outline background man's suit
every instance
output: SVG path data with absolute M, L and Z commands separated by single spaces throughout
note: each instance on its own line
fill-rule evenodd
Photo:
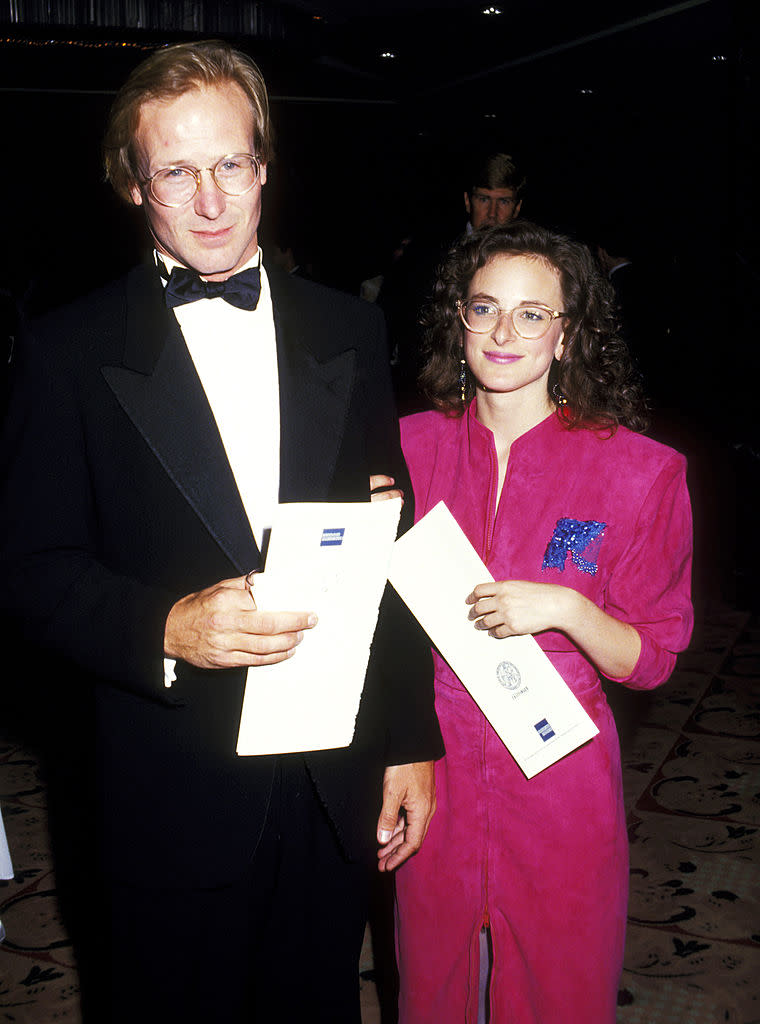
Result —
M 2 522 L 7 607 L 20 616 L 26 634 L 61 655 L 59 686 L 96 686 L 99 836 L 106 873 L 125 882 L 158 886 L 222 886 L 237 879 L 252 856 L 265 817 L 275 763 L 271 757 L 239 758 L 234 755 L 245 670 L 202 670 L 180 662 L 174 687 L 163 689 L 163 632 L 168 611 L 180 597 L 256 567 L 260 558 L 208 404 L 173 314 L 165 309 L 159 276 L 152 266 L 140 266 L 126 278 L 42 322 L 20 353 L 4 458 L 8 487 Z M 408 497 L 404 518 L 411 522 L 411 491 L 393 418 L 381 317 L 365 303 L 271 271 L 269 275 L 276 327 L 280 382 L 281 454 L 280 501 L 367 500 L 369 473 L 390 473 Z M 433 709 L 426 644 L 393 594 L 387 591 L 380 619 L 352 747 L 306 755 L 309 773 L 347 856 L 372 858 L 384 765 L 433 759 L 442 752 Z M 256 402 L 256 381 L 251 381 L 250 402 Z

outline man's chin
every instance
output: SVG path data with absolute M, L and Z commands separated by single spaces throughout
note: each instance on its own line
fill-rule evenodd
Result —
M 222 280 L 237 272 L 256 252 L 255 248 L 250 252 L 248 247 L 241 252 L 236 247 L 234 252 L 222 247 L 218 249 L 195 251 L 192 254 L 188 253 L 188 257 L 192 262 L 185 264 L 202 276 L 210 280 Z
M 212 255 L 206 254 L 188 254 L 187 261 L 183 260 L 184 265 L 193 270 L 202 277 L 209 280 L 222 280 L 234 274 L 241 264 L 241 259 L 229 254 L 217 253 Z

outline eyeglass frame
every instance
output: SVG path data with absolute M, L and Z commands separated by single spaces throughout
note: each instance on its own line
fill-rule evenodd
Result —
M 509 315 L 512 326 L 518 336 L 527 341 L 537 341 L 544 337 L 548 332 L 555 319 L 567 316 L 566 312 L 554 310 L 542 303 L 523 303 L 509 310 L 505 310 L 496 303 L 493 303 L 498 311 L 497 319 L 493 325 L 483 330 L 474 330 L 467 322 L 465 318 L 465 307 L 472 301 L 478 301 L 474 299 L 463 302 L 457 298 L 456 305 L 461 320 L 465 328 L 472 333 L 480 335 L 487 334 L 495 329 L 504 315 Z M 551 319 L 542 333 L 534 337 L 527 337 L 522 334 L 515 323 L 513 316 L 514 312 L 522 308 L 530 308 L 537 307 L 551 314 Z
M 178 209 L 190 202 L 195 198 L 202 184 L 202 171 L 209 171 L 216 187 L 225 195 L 237 198 L 247 194 L 256 184 L 260 177 L 261 163 L 254 154 L 246 153 L 229 153 L 219 158 L 212 167 L 197 168 L 187 164 L 174 164 L 159 168 L 152 176 L 140 180 L 140 184 L 148 187 L 149 194 L 158 204 L 166 208 Z M 153 181 L 159 174 L 175 169 L 186 171 L 192 174 L 196 182 L 195 192 L 185 200 L 178 204 L 168 204 L 157 197 L 153 189 Z M 214 172 L 220 163 L 233 157 L 240 157 L 243 156 L 250 158 L 255 166 L 256 170 L 254 179 L 250 186 L 240 193 L 228 193 L 218 182 Z

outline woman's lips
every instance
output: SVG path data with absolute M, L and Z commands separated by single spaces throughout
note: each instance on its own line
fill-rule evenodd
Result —
M 509 354 L 497 351 L 491 352 L 488 351 L 483 353 L 486 359 L 492 362 L 500 364 L 507 364 L 515 362 L 524 357 L 520 355 Z

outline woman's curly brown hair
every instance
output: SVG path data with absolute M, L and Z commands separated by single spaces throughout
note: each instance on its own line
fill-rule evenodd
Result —
M 627 347 L 619 335 L 612 286 L 601 275 L 586 245 L 526 221 L 515 221 L 506 226 L 488 229 L 461 239 L 450 251 L 440 268 L 430 301 L 423 313 L 422 323 L 425 330 L 423 345 L 424 365 L 419 379 L 422 390 L 435 407 L 455 415 L 463 414 L 460 379 L 463 330 L 456 303 L 465 299 L 473 275 L 496 256 L 519 255 L 539 259 L 559 273 L 564 309 L 564 350 L 561 360 L 553 362 L 548 379 L 548 394 L 567 427 L 605 428 L 613 432 L 619 424 L 641 432 L 649 425 L 642 388 Z M 476 384 L 468 370 L 465 396 L 468 401 L 475 395 Z M 554 388 L 568 400 L 560 406 Z

